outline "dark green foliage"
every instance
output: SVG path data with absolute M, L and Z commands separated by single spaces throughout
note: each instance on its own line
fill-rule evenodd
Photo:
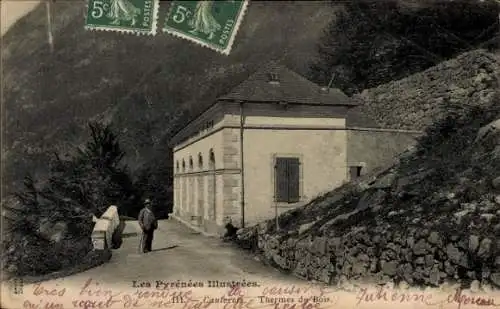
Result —
M 90 123 L 91 139 L 83 149 L 78 149 L 77 154 L 69 159 L 63 159 L 56 155 L 51 167 L 52 175 L 49 179 L 49 185 L 46 189 L 47 194 L 53 196 L 62 196 L 76 202 L 83 208 L 90 211 L 99 216 L 111 205 L 117 205 L 121 214 L 128 215 L 127 209 L 137 202 L 140 195 L 135 189 L 126 167 L 120 164 L 124 154 L 120 147 L 117 137 L 111 130 L 110 126 L 104 126 L 98 123 Z
M 4 253 L 3 257 L 5 265 L 11 274 L 24 275 L 37 275 L 55 271 L 67 266 L 76 265 L 83 256 L 91 250 L 90 234 L 92 230 L 92 218 L 90 213 L 79 207 L 72 200 L 51 194 L 46 189 L 42 190 L 37 188 L 31 176 L 26 176 L 24 183 L 24 190 L 15 194 L 18 203 L 3 204 L 3 210 L 8 213 L 3 230 L 4 234 Z M 45 223 L 65 222 L 66 230 L 61 240 L 55 242 L 41 232 Z
M 109 127 L 98 123 L 89 123 L 91 138 L 82 149 L 78 149 L 75 155 L 65 159 L 56 154 L 50 165 L 50 178 L 38 189 L 31 175 L 24 179 L 24 189 L 14 194 L 15 198 L 5 205 L 7 226 L 5 230 L 5 266 L 13 268 L 10 271 L 19 275 L 36 275 L 50 272 L 78 264 L 92 248 L 90 236 L 93 228 L 92 215 L 100 216 L 111 205 L 118 206 L 120 214 L 128 215 L 131 209 L 140 204 L 141 192 L 135 189 L 126 167 L 122 166 L 121 161 L 125 153 L 121 150 L 117 137 Z M 53 237 L 55 223 L 65 225 L 61 240 Z
M 336 17 L 325 31 L 318 47 L 318 59 L 311 64 L 310 77 L 319 84 L 328 84 L 333 75 L 333 85 L 350 94 L 416 73 L 459 54 L 479 47 L 493 49 L 498 46 L 499 15 L 499 4 L 494 1 L 446 1 L 429 4 L 422 3 L 417 7 L 408 7 L 400 1 L 370 1 L 359 0 L 343 2 L 343 8 L 339 3 Z
M 24 180 L 24 191 L 16 193 L 15 195 L 18 199 L 22 207 L 9 207 L 9 205 L 4 205 L 3 208 L 14 213 L 11 226 L 10 227 L 9 232 L 29 233 L 36 231 L 38 227 L 36 222 L 44 209 L 41 209 L 39 202 L 39 194 L 31 175 L 27 175 Z
M 153 156 L 148 162 L 141 167 L 137 173 L 137 179 L 136 184 L 137 188 L 143 192 L 145 192 L 152 201 L 155 213 L 160 218 L 167 218 L 173 207 L 173 162 L 172 149 L 170 149 L 164 140 L 158 147 Z M 136 217 L 139 211 L 142 207 L 142 203 L 132 210 L 130 215 Z

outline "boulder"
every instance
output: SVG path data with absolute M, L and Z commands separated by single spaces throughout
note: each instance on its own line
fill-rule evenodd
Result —
M 434 231 L 433 232 L 432 231 L 427 239 L 428 243 L 439 247 L 442 246 L 442 241 L 441 237 L 438 232 Z
M 418 256 L 423 255 L 424 255 L 430 251 L 430 247 L 428 243 L 423 239 L 420 239 L 413 247 L 413 253 Z
M 396 179 L 396 173 L 391 172 L 381 177 L 374 182 L 371 186 L 371 188 L 379 189 L 383 189 L 390 188 L 393 184 Z
M 449 259 L 453 264 L 459 265 L 463 267 L 467 267 L 467 259 L 466 255 L 457 248 L 452 244 L 450 242 L 446 248 L 446 252 Z
M 61 221 L 56 223 L 50 222 L 47 218 L 43 218 L 40 222 L 38 230 L 39 235 L 43 237 L 44 239 L 58 243 L 64 238 L 67 233 L 68 228 L 67 223 Z
M 451 277 L 453 277 L 455 275 L 456 271 L 457 270 L 455 265 L 452 265 L 449 261 L 445 261 L 444 264 L 444 270 L 447 275 Z
M 475 235 L 470 235 L 469 240 L 468 248 L 469 252 L 474 253 L 475 253 L 477 249 L 479 246 L 479 237 Z
M 490 275 L 490 279 L 491 281 L 495 286 L 500 287 L 500 272 L 495 272 L 497 273 L 493 273 Z
M 488 238 L 484 238 L 481 242 L 477 253 L 478 257 L 483 258 L 481 259 L 486 259 L 490 257 L 491 253 L 492 244 L 492 240 Z
M 374 192 L 367 191 L 363 194 L 356 207 L 356 209 L 360 211 L 369 208 L 369 207 L 381 204 L 384 200 L 387 193 L 383 190 L 378 190 Z
M 431 285 L 435 286 L 439 286 L 440 280 L 441 279 L 439 267 L 436 265 L 435 265 L 430 269 L 429 273 L 429 277 L 428 281 Z
M 350 217 L 358 213 L 360 211 L 357 209 L 353 210 L 353 211 L 339 215 L 333 218 L 324 224 L 320 229 L 321 232 L 328 230 L 331 226 L 336 224 L 340 222 L 348 220 Z
M 362 277 L 366 275 L 368 265 L 364 262 L 358 261 L 356 263 L 355 261 L 352 267 L 352 274 L 356 276 L 360 276 Z
M 500 189 L 500 176 L 496 177 L 494 180 L 493 178 L 492 185 L 495 189 Z
M 500 143 L 499 141 L 499 145 L 497 145 L 491 153 L 493 159 L 496 160 L 500 159 Z
M 494 264 L 499 270 L 500 268 L 500 256 L 497 256 L 495 260 Z
M 398 262 L 396 261 L 387 261 L 389 262 L 385 262 L 381 263 L 381 269 L 385 275 L 392 276 L 396 275 L 398 266 Z
M 475 142 L 478 142 L 490 136 L 495 136 L 499 134 L 500 134 L 500 118 L 480 128 L 476 136 Z
M 300 234 L 298 235 L 300 235 L 308 231 L 315 223 L 316 222 L 312 222 L 308 223 L 300 225 L 298 233 Z
M 312 246 L 313 250 L 313 252 L 319 255 L 323 255 L 326 253 L 327 247 L 327 239 L 324 237 L 317 237 L 315 238 L 314 238 Z
M 414 270 L 412 265 L 409 263 L 404 263 L 406 264 L 401 264 L 398 268 L 398 272 L 400 277 L 402 278 L 407 282 L 411 284 L 412 282 L 413 284 L 413 274 Z
M 470 288 L 471 292 L 475 293 L 480 292 L 480 282 L 477 280 L 473 280 L 470 285 Z

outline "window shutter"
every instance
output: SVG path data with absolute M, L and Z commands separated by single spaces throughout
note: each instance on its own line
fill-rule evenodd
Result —
M 288 158 L 288 195 L 288 203 L 294 203 L 300 201 L 299 181 L 300 183 L 300 163 L 298 158 Z
M 276 158 L 275 173 L 275 198 L 277 202 L 286 202 L 288 199 L 288 183 L 287 162 L 286 158 Z

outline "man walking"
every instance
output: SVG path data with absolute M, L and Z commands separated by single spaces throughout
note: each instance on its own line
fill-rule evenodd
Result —
M 145 207 L 139 212 L 138 221 L 143 233 L 141 240 L 141 248 L 143 253 L 152 252 L 152 243 L 154 231 L 158 228 L 157 220 L 152 210 L 152 205 L 150 200 L 146 199 L 144 203 Z

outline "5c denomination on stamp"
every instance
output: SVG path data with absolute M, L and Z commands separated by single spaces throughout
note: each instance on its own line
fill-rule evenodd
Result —
M 88 0 L 88 7 L 85 28 L 89 30 L 99 30 L 151 35 L 155 35 L 157 28 L 157 22 L 159 7 L 159 0 Z
M 239 27 L 241 23 L 248 5 L 248 0 L 238 1 L 173 1 L 164 26 L 163 31 L 182 38 L 189 40 L 227 55 L 230 51 Z

